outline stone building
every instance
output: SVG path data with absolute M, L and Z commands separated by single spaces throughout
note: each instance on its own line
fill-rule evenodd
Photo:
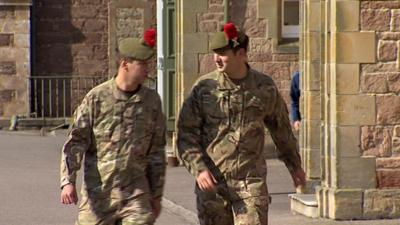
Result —
M 82 97 L 90 88 L 114 75 L 117 69 L 113 59 L 117 42 L 121 38 L 129 36 L 139 37 L 145 28 L 158 26 L 158 52 L 148 85 L 155 87 L 161 95 L 168 120 L 169 135 L 173 138 L 176 115 L 193 82 L 201 75 L 213 70 L 212 54 L 207 48 L 212 33 L 220 30 L 225 21 L 232 21 L 250 36 L 249 63 L 253 68 L 271 75 L 288 103 L 291 75 L 298 69 L 301 73 L 301 86 L 302 92 L 301 107 L 303 122 L 299 140 L 304 167 L 307 174 L 308 184 L 303 193 L 291 197 L 293 210 L 312 217 L 326 217 L 334 219 L 400 218 L 400 5 L 400 1 L 328 0 L 84 0 L 0 0 L 0 125 L 7 126 L 12 115 L 20 115 L 19 124 L 39 126 L 48 125 L 55 126 L 69 118 Z
M 27 1 L 19 1 L 15 2 L 7 1 L 1 1 L 0 4 L 0 30 L 0 101 L 0 114 L 3 117 L 8 117 L 16 113 L 19 114 L 25 114 L 28 110 L 29 104 L 28 95 L 29 95 L 27 78 L 31 75 L 30 70 L 30 51 L 31 47 L 30 38 L 30 3 Z
M 49 125 L 53 126 L 63 122 L 64 119 L 70 117 L 77 105 L 88 90 L 116 73 L 116 64 L 113 59 L 118 39 L 129 36 L 140 37 L 145 29 L 156 25 L 155 1 L 139 1 L 119 0 L 115 1 L 93 0 L 38 0 L 34 1 L 26 0 L 0 0 L 0 23 L 1 27 L 0 46 L 1 61 L 0 68 L 0 99 L 0 121 L 3 126 L 7 126 L 11 116 L 16 115 L 23 117 L 19 121 L 20 125 L 35 126 Z M 152 71 L 153 77 L 156 71 Z
M 304 114 L 304 122 L 300 140 L 302 156 L 310 183 L 320 183 L 316 194 L 319 216 L 340 219 L 371 219 L 400 217 L 399 204 L 400 178 L 399 156 L 400 95 L 399 83 L 400 73 L 400 1 L 316 1 L 302 2 L 300 11 L 301 23 L 300 69 L 304 75 L 301 86 L 303 91 L 302 110 Z

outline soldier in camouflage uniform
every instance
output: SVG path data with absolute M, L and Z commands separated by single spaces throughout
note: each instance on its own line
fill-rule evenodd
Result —
M 266 162 L 263 156 L 264 136 L 264 128 L 268 128 L 279 151 L 279 157 L 286 165 L 292 176 L 295 186 L 303 185 L 305 181 L 305 174 L 301 167 L 301 163 L 295 138 L 292 133 L 286 105 L 272 79 L 266 75 L 251 69 L 247 63 L 247 55 L 248 37 L 242 32 L 238 32 L 233 24 L 225 24 L 223 32 L 216 33 L 211 42 L 211 48 L 214 52 L 214 59 L 217 67 L 215 71 L 201 77 L 195 84 L 189 96 L 184 102 L 178 119 L 178 134 L 177 143 L 179 154 L 184 164 L 196 179 L 196 188 L 198 216 L 201 225 L 268 225 L 268 206 L 270 202 L 266 182 Z
M 62 150 L 61 171 L 61 202 L 65 204 L 77 203 L 76 184 L 76 174 L 84 159 L 84 174 L 82 190 L 82 197 L 79 207 L 79 213 L 76 225 L 148 225 L 153 224 L 161 209 L 161 199 L 163 192 L 165 169 L 165 121 L 161 108 L 161 100 L 156 92 L 142 85 L 148 74 L 147 61 L 154 54 L 155 30 L 146 31 L 144 39 L 128 38 L 121 40 L 118 50 L 120 56 L 118 73 L 115 77 L 91 90 L 85 97 L 82 103 L 76 110 L 73 123 L 67 140 Z

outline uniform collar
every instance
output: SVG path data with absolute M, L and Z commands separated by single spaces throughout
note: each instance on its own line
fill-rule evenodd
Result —
M 138 102 L 142 101 L 144 97 L 145 92 L 145 88 L 142 85 L 139 91 L 130 97 L 130 98 L 119 89 L 118 88 L 116 82 L 116 76 L 114 76 L 111 81 L 111 88 L 114 98 L 116 98 L 118 100 Z
M 254 72 L 250 67 L 248 64 L 247 67 L 248 68 L 246 77 L 242 80 L 240 85 L 237 85 L 230 79 L 226 73 L 217 72 L 218 74 L 218 88 L 220 91 L 229 90 L 238 90 L 242 88 L 250 89 L 254 87 L 256 87 L 254 77 Z

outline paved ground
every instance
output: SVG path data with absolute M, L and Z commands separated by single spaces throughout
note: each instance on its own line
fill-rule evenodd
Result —
M 38 132 L 20 132 L 16 133 L 0 132 L 0 225 L 73 225 L 77 212 L 76 206 L 64 206 L 59 203 L 59 191 L 58 181 L 60 150 L 65 138 L 65 130 L 54 135 L 40 136 Z M 282 163 L 275 160 L 268 160 L 268 167 L 269 171 L 268 182 L 273 199 L 270 211 L 270 224 L 277 225 L 356 225 L 400 225 L 400 220 L 362 221 L 349 221 L 341 222 L 321 219 L 313 220 L 297 215 L 292 215 L 289 209 L 289 201 L 287 194 L 294 191 L 289 175 Z M 193 191 L 193 178 L 182 168 L 168 168 L 163 212 L 156 225 L 187 225 L 196 224 L 195 203 Z
M 0 225 L 73 225 L 77 212 L 77 206 L 65 206 L 59 203 L 59 171 L 60 149 L 65 138 L 64 132 L 56 136 L 39 136 L 39 132 L 10 133 L 5 132 L 0 132 L 0 144 L 1 142 L 0 154 Z M 168 210 L 164 210 L 161 216 L 157 221 L 157 225 L 182 225 L 188 223 L 181 217 L 176 215 Z

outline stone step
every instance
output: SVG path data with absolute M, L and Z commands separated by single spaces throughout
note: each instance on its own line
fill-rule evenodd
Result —
M 315 194 L 289 194 L 289 197 L 291 201 L 291 211 L 295 213 L 303 215 L 311 218 L 315 218 L 319 217 L 318 214 L 318 205 L 317 201 L 316 196 Z

